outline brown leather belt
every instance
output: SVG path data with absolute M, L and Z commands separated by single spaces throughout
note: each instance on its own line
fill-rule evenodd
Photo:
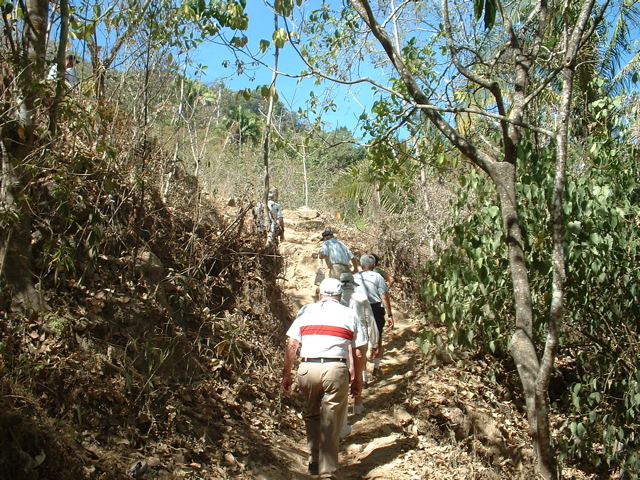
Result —
M 346 359 L 344 358 L 308 358 L 304 357 L 306 358 L 302 358 L 302 362 L 307 363 L 330 363 L 339 362 L 346 363 Z

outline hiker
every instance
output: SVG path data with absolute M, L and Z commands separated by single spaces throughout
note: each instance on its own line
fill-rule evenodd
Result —
M 290 393 L 293 382 L 292 369 L 299 350 L 302 358 L 297 373 L 297 383 L 307 402 L 305 420 L 309 456 L 308 473 L 330 479 L 337 479 L 339 444 L 339 436 L 348 402 L 349 389 L 353 396 L 361 395 L 362 386 L 363 347 L 368 341 L 363 326 L 353 310 L 341 304 L 342 284 L 338 279 L 329 278 L 321 281 L 319 301 L 302 307 L 287 333 L 288 338 L 284 358 L 284 367 L 281 387 L 285 393 Z M 347 360 L 350 345 L 352 350 L 351 359 L 354 369 L 354 378 L 349 388 L 350 378 Z
M 275 242 L 278 238 L 282 241 L 284 241 L 284 216 L 282 208 L 276 201 L 276 192 L 271 190 L 268 194 L 268 201 L 267 205 L 270 218 L 270 233 L 272 242 Z
M 346 245 L 335 238 L 332 230 L 325 230 L 321 235 L 321 239 L 324 243 L 319 252 L 312 254 L 313 259 L 317 258 L 324 259 L 329 269 L 329 278 L 339 279 L 341 274 L 351 272 L 350 263 L 353 267 L 353 273 L 358 272 L 358 263 L 354 256 Z
M 356 282 L 360 284 L 360 287 L 367 297 L 374 315 L 380 338 L 377 352 L 373 357 L 374 361 L 373 376 L 379 376 L 381 373 L 380 364 L 383 351 L 382 336 L 384 326 L 387 323 L 390 329 L 394 329 L 394 323 L 388 293 L 388 288 L 384 279 L 380 274 L 373 271 L 375 264 L 375 258 L 369 254 L 365 254 L 360 259 L 360 265 L 363 270 L 354 276 Z M 385 314 L 388 316 L 385 321 Z
M 373 271 L 380 274 L 385 280 L 387 287 L 390 291 L 395 282 L 395 278 L 391 275 L 383 270 L 379 265 L 381 260 L 380 256 L 374 253 L 371 253 L 375 260 L 375 265 Z
M 76 59 L 74 55 L 70 54 L 66 56 L 65 63 L 65 81 L 70 88 L 74 88 L 78 83 L 78 79 L 75 67 Z M 57 62 L 51 66 L 47 76 L 47 80 L 56 80 L 57 76 Z
M 377 353 L 379 341 L 379 333 L 374 316 L 366 295 L 361 289 L 357 290 L 355 289 L 361 285 L 357 284 L 352 273 L 343 273 L 340 277 L 343 290 L 342 303 L 350 307 L 355 311 L 367 334 L 368 340 L 368 344 L 371 348 L 372 356 Z M 359 395 L 354 398 L 354 413 L 359 414 L 364 413 L 364 406 L 362 403 L 362 395 Z M 366 366 L 367 358 L 366 359 L 367 347 L 366 344 L 363 348 L 364 358 L 362 376 L 364 387 L 368 382 Z

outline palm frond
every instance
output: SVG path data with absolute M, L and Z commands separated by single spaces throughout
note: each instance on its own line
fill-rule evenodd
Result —
M 621 2 L 620 10 L 614 20 L 611 35 L 602 54 L 601 65 L 601 73 L 610 80 L 612 90 L 617 91 L 631 83 L 638 64 L 638 50 L 634 51 L 635 29 L 640 22 L 640 5 L 636 2 Z M 627 60 L 630 54 L 632 59 Z

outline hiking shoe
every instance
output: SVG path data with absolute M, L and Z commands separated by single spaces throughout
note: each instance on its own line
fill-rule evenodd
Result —
M 361 414 L 364 412 L 365 408 L 363 404 L 354 404 L 354 409 L 353 407 L 354 413 L 355 414 Z
M 346 424 L 345 424 L 342 429 L 341 433 L 340 434 L 340 438 L 344 438 L 351 434 L 352 430 L 350 425 Z
M 317 462 L 309 462 L 308 467 L 308 474 L 316 476 L 319 475 L 319 463 Z

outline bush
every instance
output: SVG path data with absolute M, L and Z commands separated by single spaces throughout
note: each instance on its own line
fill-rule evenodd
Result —
M 564 320 L 560 341 L 563 367 L 558 373 L 565 381 L 551 400 L 569 419 L 559 432 L 560 460 L 588 459 L 596 466 L 609 466 L 633 476 L 640 472 L 638 455 L 640 404 L 640 351 L 638 344 L 640 329 L 640 309 L 638 298 L 640 247 L 640 206 L 638 202 L 638 169 L 634 149 L 611 154 L 611 150 L 601 149 L 599 157 L 591 159 L 592 165 L 588 168 L 582 160 L 569 168 L 564 205 L 567 274 Z M 453 209 L 459 221 L 444 234 L 447 244 L 424 270 L 423 297 L 447 330 L 446 339 L 451 347 L 469 348 L 506 358 L 514 319 L 511 282 L 500 215 L 492 185 L 485 177 L 473 174 L 468 184 L 460 187 Z M 548 227 L 552 160 L 543 148 L 522 152 L 519 185 L 520 219 L 525 231 L 527 259 L 534 306 L 535 335 L 543 336 L 549 310 L 551 286 L 551 240 Z M 433 330 L 425 330 L 420 337 L 424 345 L 444 340 Z

